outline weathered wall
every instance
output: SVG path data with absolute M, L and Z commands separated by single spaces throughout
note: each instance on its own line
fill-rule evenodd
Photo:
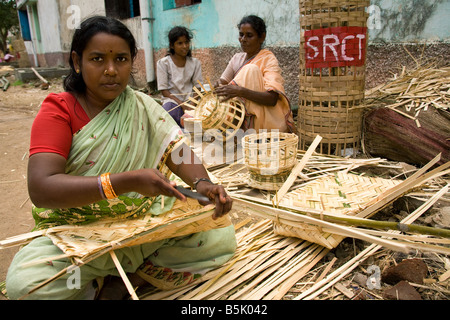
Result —
M 450 1 L 446 0 L 372 0 L 373 10 L 371 16 L 379 15 L 378 25 L 369 31 L 370 44 L 366 64 L 366 87 L 371 88 L 383 82 L 394 74 L 399 72 L 403 66 L 414 67 L 417 61 L 431 60 L 436 62 L 438 66 L 447 64 L 450 59 Z M 375 26 L 375 20 L 371 20 L 373 26 Z
M 380 22 L 377 28 L 370 29 L 370 37 L 371 43 L 387 42 L 390 43 L 413 43 L 450 42 L 450 1 L 446 0 L 372 0 L 371 4 L 379 8 Z
M 35 49 L 29 41 L 25 44 L 33 66 L 36 66 L 33 52 L 37 51 L 37 62 L 40 67 L 49 67 L 68 66 L 68 62 L 73 34 L 80 22 L 87 17 L 95 15 L 105 15 L 105 11 L 104 0 L 38 0 L 37 5 L 38 21 L 32 20 L 32 24 L 39 23 L 41 38 L 38 42 L 34 34 Z M 135 63 L 132 84 L 142 87 L 146 85 L 145 60 L 143 49 L 143 39 L 141 31 L 141 21 L 140 16 L 122 21 L 132 32 L 136 39 L 137 46 L 139 50 Z
M 254 0 L 203 0 L 201 4 L 170 10 L 163 10 L 162 1 L 152 1 L 152 8 L 155 19 L 154 23 L 153 46 L 155 50 L 155 62 L 167 53 L 167 34 L 171 27 L 182 24 L 194 32 L 193 47 L 193 55 L 201 60 L 204 75 L 214 81 L 219 77 L 229 59 L 239 49 L 237 24 L 243 15 L 254 14 L 261 16 L 266 21 L 268 32 L 265 46 L 274 51 L 283 70 L 286 92 L 293 105 L 297 105 L 298 95 L 298 77 L 299 63 L 298 50 L 300 33 L 299 20 L 299 1 Z M 402 45 L 416 43 L 407 47 L 412 54 L 419 57 L 423 49 L 424 57 L 448 57 L 450 38 L 449 12 L 450 8 L 450 0 L 372 0 L 369 10 L 369 46 L 367 56 L 366 87 L 372 87 L 384 81 L 403 65 L 409 65 L 413 60 Z M 416 49 L 419 43 L 421 49 Z
M 193 48 L 215 48 L 224 46 L 239 47 L 237 24 L 244 15 L 255 14 L 263 18 L 267 24 L 268 32 L 266 42 L 266 46 L 298 46 L 299 40 L 299 18 L 298 1 L 255 0 L 203 0 L 200 4 L 169 10 L 163 10 L 163 1 L 152 1 L 152 7 L 154 19 L 154 49 L 159 50 L 168 46 L 167 35 L 172 26 L 183 25 L 192 30 L 194 34 Z
M 163 1 L 152 0 L 152 7 L 155 19 L 154 26 L 154 49 L 159 50 L 167 46 L 166 36 L 171 27 L 178 25 L 183 25 L 194 31 L 194 48 L 211 48 L 225 46 L 238 46 L 236 25 L 243 16 L 249 14 L 255 14 L 261 16 L 267 24 L 268 32 L 266 44 L 270 46 L 299 46 L 299 1 L 253 0 L 203 0 L 201 4 L 163 11 Z M 450 1 L 446 0 L 372 0 L 371 5 L 368 9 L 369 15 L 368 25 L 370 43 L 386 42 L 390 43 L 421 42 L 450 42 Z

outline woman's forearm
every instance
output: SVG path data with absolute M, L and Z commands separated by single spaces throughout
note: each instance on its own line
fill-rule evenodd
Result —
M 98 176 L 75 176 L 64 173 L 65 159 L 61 156 L 54 154 L 36 154 L 29 158 L 28 175 L 28 188 L 31 201 L 38 207 L 51 208 L 69 208 L 87 205 L 102 200 L 102 192 L 103 188 Z M 119 173 L 110 174 L 110 179 L 112 187 L 117 196 L 130 192 L 135 192 L 147 196 L 155 196 L 161 194 L 180 197 L 181 195 L 172 185 L 168 179 L 155 169 L 140 169 Z
M 31 178 L 29 178 L 29 188 L 28 188 L 31 201 L 38 207 L 49 208 L 64 208 L 77 207 L 100 201 L 102 197 L 97 185 L 97 177 L 91 177 L 73 176 L 62 173 L 58 174 L 52 175 L 43 179 L 37 183 Z
M 240 92 L 239 96 L 265 106 L 275 106 L 277 102 L 278 98 L 278 93 L 273 91 L 268 91 L 260 92 L 251 90 L 244 87 L 238 87 L 240 88 Z
M 207 178 L 209 177 L 207 172 L 201 161 L 193 152 L 188 146 L 184 145 L 179 148 L 173 151 L 171 156 L 168 157 L 166 164 L 171 171 L 189 185 L 193 188 L 195 180 L 202 178 Z
M 240 97 L 254 102 L 261 105 L 268 106 L 275 106 L 277 102 L 279 96 L 277 92 L 273 91 L 255 91 L 236 85 L 229 84 L 229 85 L 220 86 L 216 88 L 216 92 L 218 96 L 222 98 L 223 100 L 227 100 L 236 97 Z

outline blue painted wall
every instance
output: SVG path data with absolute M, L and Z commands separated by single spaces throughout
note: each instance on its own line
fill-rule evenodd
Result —
M 213 48 L 223 46 L 238 46 L 238 30 L 236 26 L 242 17 L 248 14 L 255 14 L 261 16 L 266 22 L 268 29 L 266 45 L 287 46 L 298 46 L 299 40 L 299 18 L 298 1 L 258 0 L 204 0 L 199 4 L 164 11 L 163 4 L 164 0 L 152 0 L 152 7 L 154 20 L 154 41 L 153 45 L 156 51 L 168 47 L 167 34 L 172 27 L 178 25 L 184 25 L 193 31 L 194 35 L 193 47 L 197 49 L 202 48 Z
M 163 5 L 164 0 L 153 0 L 152 3 L 153 17 L 155 18 L 153 26 L 154 34 L 154 40 L 153 47 L 157 50 L 168 47 L 167 35 L 170 29 L 177 25 L 182 25 L 190 29 L 194 34 L 195 39 L 193 43 L 195 47 L 210 47 L 215 45 L 214 35 L 219 33 L 219 27 L 217 23 L 218 19 L 218 13 L 214 6 L 214 1 L 210 0 L 204 0 L 201 4 L 183 7 L 174 9 L 164 10 Z

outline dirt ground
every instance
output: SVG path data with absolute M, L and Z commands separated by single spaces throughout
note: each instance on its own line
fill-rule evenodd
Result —
M 35 87 L 34 83 L 18 86 L 10 85 L 6 91 L 0 91 L 0 200 L 1 204 L 0 209 L 0 240 L 8 237 L 21 234 L 30 231 L 34 225 L 34 221 L 31 215 L 31 202 L 29 201 L 26 181 L 29 141 L 31 125 L 41 103 L 50 91 L 57 92 L 62 91 L 61 81 L 55 81 L 48 90 L 43 90 L 39 87 Z M 9 249 L 0 250 L 0 281 L 5 280 L 8 267 L 14 255 L 18 251 L 18 247 Z M 0 299 L 4 298 L 0 294 Z

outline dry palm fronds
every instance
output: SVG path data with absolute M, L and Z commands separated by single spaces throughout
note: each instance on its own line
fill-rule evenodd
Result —
M 366 91 L 366 96 L 367 100 L 364 106 L 383 105 L 415 121 L 420 126 L 417 119 L 420 112 L 425 111 L 430 107 L 446 110 L 449 110 L 450 104 L 450 67 L 437 68 L 435 63 L 421 63 L 417 61 L 416 67 L 411 70 L 407 70 L 404 66 L 399 76 L 395 75 L 392 80 L 375 88 Z
M 272 229 L 270 220 L 264 219 L 249 227 L 237 232 L 238 248 L 234 258 L 223 266 L 204 275 L 202 283 L 170 291 L 158 292 L 144 298 L 147 299 L 182 299 L 192 299 L 196 300 L 203 299 L 213 300 L 217 299 L 240 300 L 269 299 L 281 299 L 293 284 L 299 280 L 329 251 L 325 248 L 302 240 L 275 235 Z
M 415 249 L 449 255 L 449 249 L 445 247 L 449 244 L 449 240 L 440 238 L 440 236 L 414 235 L 415 230 L 405 230 L 402 226 L 402 231 L 413 235 L 401 234 L 398 230 L 382 231 L 369 223 L 377 221 L 350 216 L 337 212 L 329 212 L 314 209 L 301 213 L 293 211 L 299 208 L 280 205 L 275 208 L 272 201 L 245 195 L 238 192 L 231 192 L 235 206 L 240 212 L 264 218 L 259 222 L 237 233 L 238 249 L 233 259 L 222 267 L 205 274 L 201 283 L 171 291 L 157 292 L 145 297 L 145 299 L 230 299 L 282 299 L 300 281 L 306 284 L 297 299 L 314 298 L 315 290 L 319 290 L 331 280 L 335 283 L 352 270 L 340 269 L 327 275 L 331 267 L 325 270 L 312 287 L 305 278 L 330 249 L 298 238 L 282 236 L 274 233 L 272 221 L 284 221 L 293 224 L 299 222 L 319 225 L 323 232 L 333 233 L 363 239 L 374 244 L 344 266 L 349 269 L 352 264 L 358 266 L 361 260 L 373 255 L 380 247 L 391 248 L 396 250 Z M 223 181 L 243 172 L 243 164 L 234 164 L 216 170 L 215 178 Z M 404 226 L 412 226 L 412 222 L 443 194 L 447 192 L 447 185 L 434 197 L 407 219 L 402 222 Z M 441 174 L 447 168 L 443 166 L 426 174 L 428 165 L 411 179 L 421 183 Z M 394 190 L 405 192 L 414 184 L 409 180 L 403 185 L 393 182 Z M 332 158 L 338 164 L 346 159 Z M 388 192 L 387 197 L 396 196 L 396 192 Z M 346 170 L 341 170 L 335 175 L 346 174 Z M 355 219 L 351 224 L 346 218 Z M 376 211 L 380 207 L 371 207 Z M 331 160 L 327 156 L 325 160 Z
M 310 155 L 306 153 L 308 151 L 299 150 L 297 153 L 297 161 L 302 164 L 301 170 L 298 174 L 289 189 L 294 190 L 302 186 L 302 184 L 315 179 L 329 175 L 331 173 L 339 171 L 349 172 L 361 167 L 372 167 L 400 169 L 401 167 L 385 160 L 381 158 L 373 158 L 361 159 L 349 158 L 313 153 Z M 242 159 L 229 164 L 208 168 L 211 175 L 211 179 L 217 183 L 222 184 L 228 191 L 236 191 L 238 188 L 240 192 L 248 191 L 250 187 L 248 183 L 249 177 L 249 172 Z M 267 190 L 267 193 L 274 195 L 274 190 Z M 300 160 L 307 158 L 309 160 L 304 163 Z
M 150 300 L 161 299 L 172 300 L 176 299 L 183 300 L 237 300 L 282 299 L 298 282 L 307 283 L 296 299 L 310 299 L 331 279 L 335 283 L 352 270 L 345 269 L 354 264 L 358 267 L 360 259 L 365 259 L 386 244 L 397 244 L 396 250 L 402 247 L 415 248 L 416 244 L 412 242 L 398 242 L 392 239 L 400 232 L 394 231 L 383 233 L 384 243 L 376 241 L 382 245 L 374 244 L 362 253 L 353 259 L 337 272 L 333 272 L 327 275 L 331 268 L 330 264 L 315 282 L 309 283 L 305 280 L 309 273 L 331 249 L 300 239 L 278 235 L 273 232 L 272 220 L 264 219 L 237 232 L 238 248 L 234 258 L 221 267 L 205 274 L 200 283 L 170 291 L 159 291 L 141 298 Z M 241 211 L 252 216 L 258 211 L 265 217 L 268 210 L 278 211 L 280 219 L 287 216 L 281 214 L 283 210 L 261 205 L 248 204 L 248 202 L 235 199 L 236 205 Z M 406 224 L 410 224 L 418 217 L 417 212 L 424 212 L 419 210 L 408 219 L 401 221 Z M 365 230 L 358 230 L 361 234 Z
M 343 230 L 327 223 L 325 221 L 341 224 L 369 227 L 382 228 L 389 227 L 384 223 L 377 223 L 357 218 L 369 218 L 388 204 L 412 189 L 421 185 L 430 179 L 434 178 L 448 171 L 449 163 L 441 166 L 427 173 L 425 172 L 441 158 L 438 156 L 410 177 L 403 181 L 363 177 L 340 172 L 331 177 L 317 179 L 306 184 L 302 187 L 287 194 L 285 198 L 278 204 L 277 208 L 261 208 L 262 204 L 270 206 L 271 202 L 237 194 L 233 195 L 238 201 L 253 200 L 253 204 L 247 201 L 248 209 L 259 206 L 257 214 L 273 220 L 276 233 L 288 236 L 298 237 L 331 248 L 335 247 L 344 237 L 349 236 L 363 239 L 361 234 L 352 234 L 352 229 Z M 431 232 L 438 236 L 450 237 L 446 230 L 433 230 L 416 226 L 405 226 L 399 225 L 400 230 L 409 232 L 413 231 L 424 233 Z M 449 190 L 447 185 L 433 198 L 439 198 Z M 444 252 L 448 252 L 443 249 L 433 248 Z M 296 214 L 304 215 L 299 218 Z M 376 242 L 372 239 L 368 241 Z
M 259 212 L 259 217 L 263 216 L 264 220 L 237 233 L 238 241 L 238 249 L 233 259 L 225 265 L 204 275 L 201 283 L 173 291 L 157 292 L 145 298 L 150 299 L 282 299 L 297 282 L 303 281 L 316 264 L 328 253 L 330 249 L 301 239 L 274 234 L 273 221 L 285 219 L 295 216 L 298 221 L 302 219 L 298 213 L 289 212 L 290 208 L 286 208 L 281 205 L 275 208 L 271 197 L 262 196 L 262 191 L 255 197 L 244 195 L 250 190 L 245 183 L 245 177 L 249 173 L 242 162 L 214 168 L 210 173 L 213 179 L 228 188 L 234 200 L 234 208 L 240 208 L 240 212 L 255 216 L 255 210 Z M 363 223 L 372 221 L 358 217 L 350 217 L 335 212 L 331 214 L 322 210 L 311 209 L 303 214 L 308 218 L 313 217 L 317 219 L 307 219 L 310 224 L 319 223 L 324 232 L 333 233 L 340 232 L 343 236 L 360 237 L 372 243 L 377 247 L 392 247 L 397 250 L 417 248 L 426 252 L 443 252 L 448 255 L 448 249 L 441 245 L 448 245 L 448 239 L 430 236 L 425 232 L 424 236 L 414 235 L 415 231 L 405 231 L 413 235 L 407 235 L 394 231 L 381 231 L 374 226 L 351 224 L 336 220 L 330 221 L 326 218 L 351 218 Z M 350 159 L 312 154 L 291 190 L 296 191 L 311 181 L 336 173 L 345 174 L 360 166 L 384 166 L 388 169 L 393 165 L 381 159 Z M 444 165 L 426 174 L 430 166 L 426 166 L 405 183 L 393 183 L 394 189 L 386 194 L 390 200 L 382 202 L 383 206 L 375 206 L 379 199 L 373 199 L 371 210 L 376 211 L 400 195 L 396 191 L 403 195 L 415 183 L 423 183 L 440 176 L 447 170 Z M 329 279 L 326 271 L 321 279 Z M 402 222 L 406 225 L 415 220 L 410 220 Z M 251 205 L 242 200 L 251 200 Z M 374 253 L 369 250 L 366 257 Z M 439 198 L 435 197 L 428 205 Z M 329 221 L 331 226 L 322 222 Z M 303 152 L 299 152 L 300 160 Z M 305 291 L 310 286 L 306 284 Z

